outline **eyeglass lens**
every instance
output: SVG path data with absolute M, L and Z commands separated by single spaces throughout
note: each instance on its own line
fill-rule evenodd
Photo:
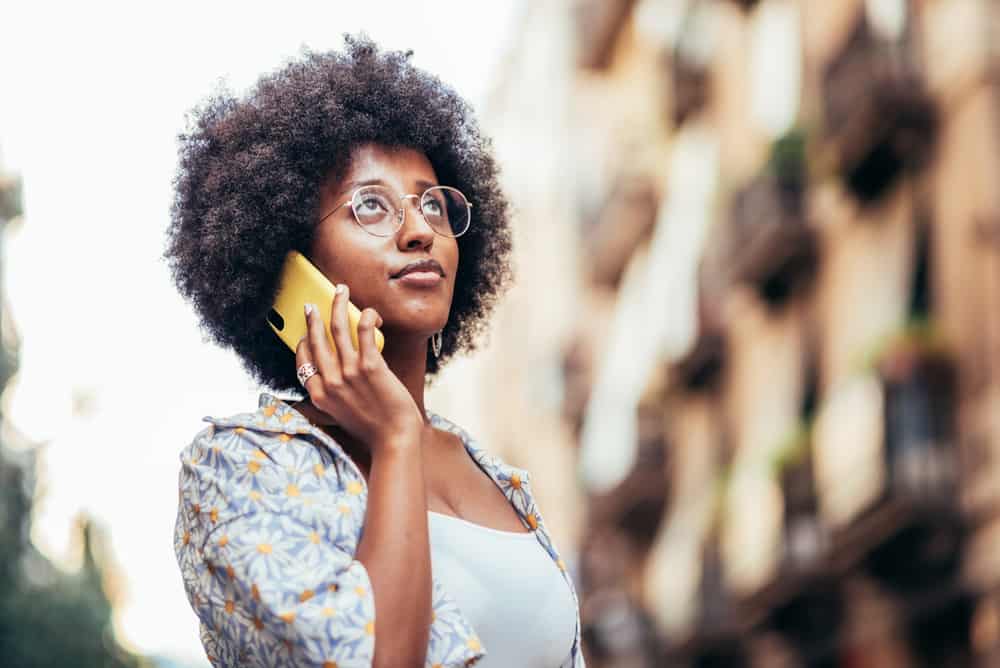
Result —
M 352 208 L 360 225 L 371 233 L 381 236 L 390 236 L 395 233 L 402 221 L 403 212 L 400 208 L 400 202 L 392 191 L 382 186 L 373 185 L 360 188 L 355 194 L 352 204 Z M 470 220 L 470 210 L 466 200 L 459 190 L 445 186 L 439 186 L 428 189 L 423 195 L 420 202 L 420 210 L 428 223 L 437 233 L 447 236 L 458 236 L 467 230 Z

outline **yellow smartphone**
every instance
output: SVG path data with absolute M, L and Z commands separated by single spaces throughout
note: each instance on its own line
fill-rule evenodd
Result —
M 317 306 L 322 317 L 328 341 L 332 349 L 336 350 L 330 327 L 331 305 L 335 295 L 335 286 L 311 261 L 298 251 L 292 250 L 287 254 L 279 281 L 279 288 L 273 304 L 267 316 L 268 324 L 293 352 L 302 336 L 308 332 L 303 305 L 310 302 Z M 355 350 L 359 350 L 358 327 L 361 311 L 349 300 L 347 305 L 351 339 Z M 380 352 L 384 346 L 384 334 L 376 327 L 374 333 L 376 345 Z

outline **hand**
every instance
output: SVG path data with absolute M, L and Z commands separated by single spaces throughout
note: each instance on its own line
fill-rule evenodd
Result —
M 408 390 L 387 365 L 375 343 L 374 327 L 382 325 L 382 319 L 375 309 L 367 308 L 362 312 L 358 327 L 359 350 L 354 349 L 350 334 L 347 312 L 349 289 L 343 284 L 331 304 L 331 331 L 336 350 L 331 349 L 322 319 L 316 309 L 307 315 L 307 334 L 296 347 L 296 366 L 311 362 L 319 371 L 306 381 L 305 388 L 313 405 L 333 418 L 343 430 L 370 448 L 374 457 L 384 448 L 419 446 L 424 418 Z

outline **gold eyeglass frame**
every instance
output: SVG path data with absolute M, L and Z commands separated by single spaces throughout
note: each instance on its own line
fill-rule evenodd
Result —
M 473 205 L 459 189 L 449 186 L 431 186 L 419 195 L 415 194 L 404 194 L 399 197 L 400 203 L 395 227 L 390 234 L 378 234 L 368 229 L 361 222 L 360 218 L 355 209 L 357 195 L 367 189 L 377 188 L 385 191 L 390 194 L 394 194 L 390 187 L 379 184 L 369 184 L 358 187 L 351 193 L 351 197 L 320 218 L 317 224 L 321 223 L 344 206 L 350 204 L 354 221 L 363 230 L 370 235 L 382 238 L 386 238 L 394 236 L 402 226 L 405 220 L 406 213 L 405 208 L 405 200 L 415 197 L 418 201 L 417 208 L 423 218 L 434 233 L 447 238 L 457 238 L 466 233 L 471 226 L 471 215 Z M 433 190 L 449 190 L 458 194 L 467 205 L 467 218 L 464 229 L 458 234 L 452 235 L 440 233 L 427 219 L 423 211 L 422 204 L 427 193 Z

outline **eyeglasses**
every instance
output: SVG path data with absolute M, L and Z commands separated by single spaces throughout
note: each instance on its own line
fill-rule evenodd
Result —
M 366 185 L 356 189 L 350 198 L 322 217 L 320 223 L 344 206 L 350 204 L 357 224 L 365 231 L 375 236 L 391 238 L 403 224 L 405 215 L 404 200 L 412 198 L 419 200 L 419 212 L 435 233 L 452 238 L 460 236 L 466 232 L 470 226 L 472 205 L 459 190 L 448 186 L 436 186 L 428 188 L 420 195 L 408 194 L 397 197 L 392 189 L 379 185 Z

